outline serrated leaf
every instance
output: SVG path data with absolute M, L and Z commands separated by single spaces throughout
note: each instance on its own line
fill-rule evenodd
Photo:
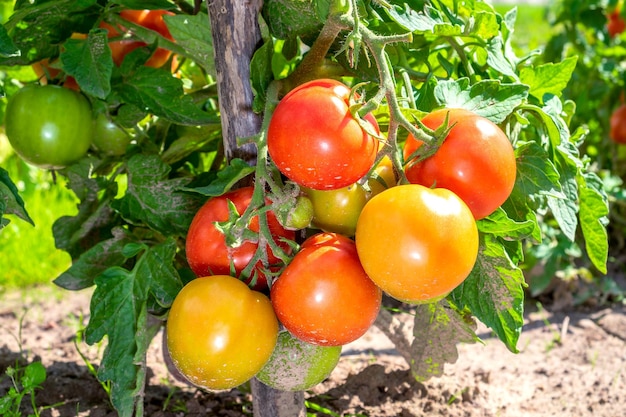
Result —
M 258 113 L 262 112 L 265 105 L 266 97 L 266 91 L 273 77 L 272 64 L 272 58 L 274 51 L 274 45 L 272 39 L 270 38 L 260 47 L 256 50 L 252 57 L 250 64 L 250 81 L 254 96 L 252 110 Z
M 10 33 L 14 44 L 22 53 L 0 58 L 0 64 L 9 66 L 14 65 L 26 65 L 44 58 L 58 56 L 60 49 L 60 45 L 75 32 L 89 29 L 98 17 L 99 7 L 96 0 L 56 0 L 58 1 L 38 2 L 34 4 L 30 2 L 22 2 L 5 25 L 5 29 Z
M 25 204 L 19 193 L 17 188 L 11 179 L 8 172 L 4 169 L 0 167 L 0 219 L 5 214 L 12 214 L 33 225 L 35 224 L 25 209 Z
M 99 242 L 95 245 L 80 255 L 67 270 L 57 277 L 53 282 L 57 285 L 68 290 L 79 290 L 90 287 L 95 284 L 95 278 L 111 266 L 122 266 L 128 258 L 123 254 L 123 249 L 127 243 L 131 242 L 130 237 L 121 228 L 112 230 L 113 237 Z
M 414 32 L 420 32 L 433 31 L 436 24 L 444 24 L 444 20 L 437 10 L 428 5 L 425 5 L 424 12 L 418 12 L 413 9 L 406 3 L 402 7 L 398 5 L 394 5 L 390 8 L 384 8 L 385 12 L 397 23 L 405 29 Z
M 574 242 L 578 223 L 578 187 L 576 179 L 577 175 L 577 171 L 576 166 L 557 162 L 559 166 L 561 190 L 564 197 L 558 197 L 551 195 L 547 195 L 547 204 L 551 211 L 561 230 L 570 241 Z
M 255 168 L 246 163 L 244 160 L 237 158 L 233 158 L 225 168 L 217 172 L 214 177 L 210 180 L 209 184 L 205 186 L 190 188 L 185 189 L 209 197 L 219 196 L 230 190 L 237 182 L 251 174 L 255 171 Z
M 64 43 L 64 50 L 60 53 L 60 58 L 63 64 L 64 69 L 67 74 L 73 76 L 84 92 L 91 95 L 104 100 L 111 91 L 111 85 L 110 80 L 114 67 L 111 51 L 108 45 L 107 31 L 103 29 L 95 29 L 89 32 L 87 40 L 70 39 Z
M 208 16 L 204 11 L 195 15 L 177 15 L 171 16 L 167 15 L 163 16 L 170 33 L 175 40 L 177 45 L 184 49 L 185 55 L 201 65 L 208 73 L 215 76 L 216 72 L 213 54 L 213 41 L 210 28 L 210 20 Z
M 450 298 L 455 305 L 461 309 L 468 308 L 474 316 L 493 330 L 510 351 L 518 353 L 517 344 L 523 325 L 524 294 L 523 287 L 525 281 L 522 271 L 511 261 L 507 253 L 497 239 L 489 235 L 481 235 L 478 258 L 473 270 L 464 282 L 451 293 Z
M 208 113 L 202 110 L 194 103 L 192 98 L 184 93 L 182 81 L 176 77 L 172 77 L 169 71 L 143 66 L 132 68 L 132 72 L 124 75 L 122 83 L 117 84 L 113 87 L 116 92 L 123 100 L 157 116 L 178 124 L 194 126 L 215 123 L 219 123 L 219 119 L 216 114 Z
M 97 287 L 93 294 L 90 307 L 91 315 L 85 334 L 87 343 L 91 345 L 100 342 L 106 334 L 108 342 L 98 372 L 98 378 L 102 381 L 111 381 L 111 401 L 121 417 L 132 417 L 137 402 L 143 400 L 142 396 L 146 375 L 145 358 L 148 345 L 158 329 L 155 325 L 148 325 L 147 301 L 151 293 L 160 287 L 167 287 L 167 295 L 163 297 L 164 304 L 170 305 L 177 292 L 182 288 L 182 283 L 172 263 L 176 253 L 176 242 L 171 239 L 159 245 L 148 249 L 141 257 L 132 271 L 117 267 L 109 268 L 96 278 Z M 173 281 L 178 285 L 172 286 Z
M 499 34 L 500 26 L 498 22 L 497 16 L 494 12 L 478 11 L 473 14 L 470 22 L 469 33 L 472 35 L 484 40 L 491 39 Z
M 414 325 L 413 331 L 414 337 L 410 348 L 412 361 L 411 370 L 415 378 L 422 382 L 432 377 L 441 376 L 444 370 L 444 363 L 455 363 L 458 358 L 457 343 L 472 343 L 478 340 L 475 331 L 475 323 L 468 323 L 459 312 L 451 308 L 444 299 L 438 302 L 425 304 L 416 306 Z
M 545 94 L 560 96 L 570 80 L 577 63 L 577 56 L 572 56 L 558 63 L 548 63 L 535 67 L 523 67 L 520 73 L 520 78 L 521 82 L 529 85 L 531 95 L 542 101 Z
M 504 75 L 511 77 L 518 82 L 519 79 L 516 70 L 515 64 L 510 61 L 505 54 L 505 43 L 500 35 L 492 38 L 486 46 L 487 54 L 487 62 L 489 66 Z
M 184 178 L 169 179 L 168 175 L 171 169 L 158 156 L 138 154 L 130 158 L 127 163 L 128 186 L 125 196 L 112 202 L 111 206 L 120 213 L 124 220 L 132 224 L 145 225 L 167 236 L 182 236 L 186 235 L 190 223 L 202 202 L 202 198 L 194 194 L 183 191 L 189 180 Z
M 498 125 L 510 114 L 528 97 L 528 87 L 521 84 L 503 84 L 498 80 L 483 80 L 470 86 L 468 77 L 455 80 L 440 81 L 435 87 L 434 94 L 439 104 L 448 108 L 461 108 L 469 110 L 489 119 Z
M 609 213 L 608 204 L 602 188 L 601 181 L 595 173 L 587 172 L 579 176 L 580 196 L 580 222 L 585 242 L 586 251 L 594 266 L 602 273 L 606 273 L 607 269 L 606 265 L 608 253 L 608 237 L 606 227 L 607 218 L 606 217 Z
M 477 222 L 479 232 L 486 233 L 506 239 L 513 239 L 520 240 L 540 237 L 540 230 L 537 222 L 527 219 L 520 221 L 512 220 L 503 209 L 499 208 L 493 213 Z
M 3 58 L 19 57 L 21 54 L 20 50 L 14 43 L 7 32 L 6 28 L 0 24 L 0 57 Z
M 517 174 L 515 186 L 509 199 L 515 203 L 523 205 L 530 196 L 543 195 L 552 195 L 559 198 L 564 198 L 564 194 L 561 191 L 560 181 L 560 176 L 555 166 L 544 149 L 534 142 L 519 143 L 516 150 L 517 168 Z

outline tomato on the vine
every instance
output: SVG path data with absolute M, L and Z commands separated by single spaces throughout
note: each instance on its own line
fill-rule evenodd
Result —
M 251 290 L 239 280 L 231 276 L 220 275 L 197 278 L 189 282 L 177 295 L 171 307 L 168 317 L 166 330 L 168 351 L 174 365 L 191 383 L 204 388 L 217 390 L 234 388 L 252 378 L 268 361 L 276 344 L 279 327 L 269 299 L 262 293 Z
M 86 154 L 91 144 L 94 126 L 91 106 L 88 100 L 81 94 L 73 90 L 54 85 L 39 86 L 34 84 L 25 86 L 9 98 L 5 113 L 5 130 L 10 143 L 19 156 L 31 164 L 42 168 L 53 169 L 60 169 L 78 161 Z
M 224 234 L 216 226 L 216 222 L 224 222 L 229 220 L 229 201 L 235 206 L 238 214 L 242 215 L 250 204 L 253 193 L 253 187 L 244 187 L 210 199 L 201 207 L 194 217 L 188 231 L 186 242 L 186 256 L 190 267 L 197 276 L 218 275 L 228 275 L 232 273 L 239 276 L 252 260 L 258 247 L 258 243 L 251 240 L 245 240 L 237 247 L 228 247 Z M 267 218 L 269 229 L 278 245 L 287 252 L 290 248 L 286 243 L 277 241 L 282 237 L 292 241 L 295 236 L 295 232 L 282 227 L 272 212 L 267 212 Z M 266 277 L 261 260 L 255 265 L 253 274 L 245 281 L 249 283 L 256 278 L 256 284 L 253 288 L 261 290 L 267 287 Z M 259 233 L 259 216 L 254 216 L 248 226 L 249 231 Z M 270 268 L 280 262 L 268 247 L 268 260 Z
M 271 387 L 283 391 L 307 391 L 327 378 L 339 362 L 342 350 L 342 346 L 321 346 L 308 343 L 298 339 L 285 330 L 279 333 L 277 344 L 269 360 L 256 376 L 258 380 Z
M 615 143 L 622 144 L 626 144 L 626 104 L 621 104 L 618 108 L 614 110 L 610 118 L 610 137 Z
M 414 183 L 393 187 L 372 198 L 365 206 L 358 220 L 355 239 L 359 258 L 364 269 L 372 281 L 391 297 L 410 303 L 430 301 L 446 295 L 465 280 L 473 268 L 478 252 L 478 233 L 475 220 L 469 208 L 457 195 L 448 190 L 439 188 L 431 189 Z
M 278 104 L 271 118 L 267 135 L 268 150 L 271 158 L 282 173 L 297 184 L 314 189 L 325 190 L 346 187 L 363 177 L 373 165 L 378 149 L 378 139 L 368 133 L 352 115 L 349 108 L 350 89 L 345 85 L 332 79 L 323 79 L 309 82 L 297 87 L 286 95 Z M 378 126 L 372 114 L 365 116 L 363 122 L 369 124 L 372 132 L 378 133 Z
M 354 235 L 359 214 L 368 200 L 390 186 L 395 185 L 396 181 L 390 159 L 385 157 L 375 169 L 372 177 L 367 180 L 369 191 L 359 182 L 334 190 L 316 190 L 302 186 L 303 193 L 311 200 L 313 211 L 312 226 L 327 232 L 334 232 L 349 236 Z
M 127 146 L 131 143 L 132 138 L 128 132 L 111 120 L 109 118 L 106 114 L 101 113 L 96 116 L 92 143 L 95 149 L 106 155 L 117 156 L 122 155 L 126 152 Z
M 626 23 L 622 17 L 620 11 L 620 9 L 616 8 L 609 13 L 607 17 L 607 30 L 611 38 L 612 38 L 622 33 L 626 28 Z
M 289 332 L 298 338 L 309 343 L 324 346 L 339 346 L 355 340 L 363 335 L 373 323 L 379 311 L 382 295 L 381 291 L 368 277 L 360 263 L 354 242 L 350 239 L 339 234 L 321 233 L 308 238 L 302 245 L 300 250 L 270 288 L 270 299 L 279 320 Z
M 169 40 L 174 40 L 163 18 L 164 15 L 174 15 L 174 13 L 164 10 L 149 10 L 121 10 L 120 17 L 131 22 L 152 30 L 158 33 Z M 146 42 L 122 39 L 108 42 L 111 50 L 114 63 L 118 66 L 122 63 L 126 55 L 138 48 L 147 46 Z M 173 53 L 165 48 L 157 48 L 145 64 L 147 66 L 158 68 L 164 65 Z M 109 38 L 120 36 L 123 32 L 127 32 L 126 28 L 120 27 L 116 28 L 109 24 L 102 22 L 100 27 L 107 29 Z
M 512 145 L 503 131 L 496 124 L 485 118 L 463 109 L 440 109 L 425 116 L 421 122 L 428 128 L 435 129 L 442 125 L 449 113 L 449 122 L 452 127 L 440 148 L 431 156 L 421 161 L 411 159 L 411 155 L 424 144 L 410 134 L 405 143 L 404 152 L 406 166 L 405 173 L 409 182 L 430 187 L 446 188 L 457 194 L 469 207 L 477 220 L 486 217 L 498 208 L 509 196 L 515 184 L 516 176 L 516 160 Z

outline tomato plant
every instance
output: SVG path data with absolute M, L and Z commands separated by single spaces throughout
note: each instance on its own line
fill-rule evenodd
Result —
M 573 129 L 583 120 L 608 126 L 608 108 L 615 109 L 619 94 L 599 87 L 624 84 L 620 65 L 603 65 L 602 78 L 577 73 L 581 63 L 560 47 L 568 36 L 553 41 L 541 56 L 514 48 L 516 12 L 499 13 L 485 2 L 429 2 L 338 0 L 266 0 L 260 10 L 242 3 L 156 0 L 141 5 L 152 10 L 167 10 L 167 34 L 125 11 L 138 8 L 137 0 L 101 1 L 34 0 L 16 2 L 16 11 L 2 27 L 1 86 L 10 102 L 24 85 L 36 83 L 29 66 L 47 59 L 58 73 L 51 84 L 74 78 L 96 114 L 111 114 L 119 128 L 133 130 L 133 145 L 113 158 L 95 150 L 59 171 L 79 201 L 76 214 L 58 219 L 53 228 L 56 246 L 71 255 L 72 265 L 53 282 L 71 291 L 94 287 L 85 336 L 90 345 L 106 339 L 97 379 L 109 383 L 111 403 L 122 417 L 141 416 L 150 340 L 177 310 L 171 307 L 188 282 L 204 283 L 215 277 L 197 278 L 192 266 L 219 260 L 219 265 L 196 272 L 202 276 L 219 271 L 243 280 L 269 280 L 272 307 L 297 338 L 340 345 L 359 336 L 373 323 L 401 346 L 413 375 L 422 381 L 441 374 L 442 364 L 455 361 L 455 344 L 477 340 L 472 320 L 482 321 L 515 353 L 524 320 L 525 266 L 533 260 L 530 250 L 545 241 L 546 251 L 575 246 L 587 265 L 604 274 L 607 264 L 606 224 L 609 200 L 604 189 L 607 177 L 598 175 L 590 156 L 606 136 L 596 129 Z M 416 122 L 440 108 L 461 109 L 500 127 L 514 149 L 516 177 L 508 198 L 492 207 L 489 216 L 453 215 L 412 198 L 426 194 L 447 209 L 465 205 L 452 191 L 405 184 L 413 166 L 435 160 L 452 140 L 444 140 L 446 127 L 423 128 Z M 357 220 L 355 241 L 335 234 L 320 234 L 308 242 L 306 237 L 318 232 L 308 220 L 334 211 L 315 212 L 304 188 L 327 192 L 355 185 L 364 189 L 366 202 Z M 366 269 L 417 267 L 419 251 L 406 258 L 402 239 L 417 235 L 411 225 L 423 223 L 419 236 L 432 258 L 422 258 L 424 270 L 441 264 L 447 279 L 410 275 L 422 286 L 417 295 L 394 289 L 389 275 L 376 278 L 400 299 L 431 302 L 392 310 L 381 308 L 382 292 Z M 609 63 L 619 58 L 621 37 L 608 38 L 602 6 L 581 15 L 598 26 L 598 36 L 585 36 L 581 56 L 591 50 L 591 42 Z M 4 170 L 0 170 L 0 225 L 6 225 L 5 213 L 29 219 L 18 189 Z M 411 342 L 388 322 L 407 307 L 415 312 Z M 159 47 L 172 52 L 177 72 L 143 65 Z M 408 135 L 423 144 L 417 152 L 425 161 L 405 163 L 402 150 Z M 206 234 L 218 246 L 203 254 L 202 233 L 194 232 L 200 212 L 206 213 Z M 119 59 L 107 44 L 119 41 L 146 43 Z M 385 202 L 408 189 L 417 190 L 392 206 Z M 351 235 L 358 209 L 351 212 L 350 229 L 339 229 Z M 465 218 L 452 233 L 439 225 L 452 224 Z M 259 391 L 260 382 L 251 379 L 254 402 Z M 231 367 L 237 361 L 221 356 L 216 361 Z M 220 218 L 209 216 L 213 204 L 219 206 Z M 241 206 L 232 195 L 249 194 Z M 255 415 L 270 408 L 255 402 Z M 565 7 L 561 13 L 576 13 L 581 7 Z M 555 233 L 566 245 L 552 245 Z M 235 319 L 245 325 L 254 316 Z M 320 289 L 338 291 L 328 297 Z M 596 152 L 607 158 L 617 152 Z M 579 31 L 583 24 L 566 26 Z
M 229 276 L 217 275 L 194 279 L 179 292 L 171 306 L 167 326 L 167 344 L 170 355 L 177 369 L 194 384 L 203 388 L 216 390 L 233 388 L 252 378 L 268 361 L 275 347 L 278 335 L 278 323 L 269 301 L 265 295 L 250 289 L 238 279 Z
M 41 168 L 56 169 L 63 168 L 78 161 L 85 156 L 90 145 L 93 132 L 93 123 L 91 107 L 85 97 L 75 91 L 51 85 L 45 86 L 32 85 L 19 90 L 8 103 L 5 114 L 5 127 L 7 136 L 13 148 L 26 161 Z
M 268 131 L 268 150 L 271 158 L 284 175 L 300 185 L 314 189 L 335 189 L 348 186 L 364 176 L 373 165 L 378 148 L 378 140 L 365 130 L 349 111 L 350 88 L 340 83 L 330 80 L 315 80 L 298 87 L 283 98 L 273 112 Z M 377 125 L 371 116 L 365 118 L 365 123 L 370 123 L 370 129 L 375 132 Z
M 245 234 L 237 238 L 235 244 L 228 243 L 225 235 L 219 228 L 219 222 L 226 222 L 232 219 L 233 213 L 228 205 L 233 205 L 237 213 L 242 214 L 248 206 L 252 198 L 253 191 L 252 187 L 245 187 L 210 199 L 200 208 L 189 227 L 186 242 L 186 252 L 187 260 L 191 268 L 197 276 L 216 275 L 226 275 L 232 272 L 238 277 L 253 259 L 259 243 Z M 262 289 L 267 287 L 266 273 L 262 267 L 271 268 L 280 261 L 269 251 L 267 262 L 270 264 L 265 267 L 260 260 L 256 260 L 254 268 L 245 279 L 258 289 Z M 284 229 L 278 222 L 273 214 L 269 213 L 267 217 L 268 227 L 275 239 L 282 238 L 294 240 L 294 232 Z M 259 220 L 256 216 L 251 219 L 247 229 L 258 236 L 259 230 Z M 282 249 L 287 250 L 288 246 L 282 241 Z
M 285 330 L 279 333 L 277 345 L 269 360 L 256 376 L 260 381 L 269 386 L 284 391 L 304 391 L 310 389 L 327 378 L 339 362 L 342 350 L 342 346 L 322 346 L 309 344 L 298 339 Z
M 508 198 L 514 187 L 516 176 L 516 162 L 513 148 L 509 140 L 499 127 L 487 119 L 462 109 L 441 109 L 427 115 L 420 121 L 428 128 L 435 129 L 441 126 L 447 116 L 451 127 L 443 143 L 433 155 L 422 160 L 410 159 L 411 155 L 424 144 L 410 135 L 404 147 L 404 154 L 406 161 L 406 177 L 410 182 L 430 187 L 446 188 L 457 194 L 470 208 L 476 219 L 480 219 L 492 213 Z
M 374 322 L 380 307 L 381 299 L 381 292 L 368 277 L 362 267 L 353 241 L 339 234 L 317 234 L 306 240 L 299 251 L 270 288 L 270 298 L 278 318 L 288 331 L 298 338 L 309 343 L 324 346 L 339 346 L 355 340 L 364 334 Z
M 464 281 L 473 269 L 478 253 L 478 231 L 472 214 L 467 205 L 451 191 L 440 188 L 432 189 L 414 184 L 393 187 L 372 198 L 365 206 L 358 221 L 355 240 L 360 260 L 367 274 L 381 289 L 394 298 L 411 303 L 435 300 L 446 295 Z

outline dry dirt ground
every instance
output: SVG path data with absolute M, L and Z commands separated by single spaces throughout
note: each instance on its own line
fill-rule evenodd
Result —
M 532 417 L 545 416 L 568 417 L 626 417 L 626 308 L 621 305 L 589 310 L 573 309 L 556 312 L 545 309 L 529 308 L 524 329 L 518 345 L 520 354 L 512 354 L 484 328 L 478 328 L 484 344 L 459 345 L 459 361 L 446 367 L 444 376 L 420 384 L 412 378 L 404 361 L 395 351 L 392 344 L 375 328 L 358 341 L 344 348 L 342 360 L 329 379 L 306 395 L 312 415 L 388 417 L 430 416 L 475 417 L 481 416 Z M 41 289 L 27 292 L 0 293 L 0 398 L 4 395 L 11 382 L 4 374 L 6 366 L 14 366 L 19 358 L 42 361 L 49 373 L 43 389 L 37 392 L 36 404 L 42 408 L 41 416 L 116 416 L 109 406 L 106 394 L 89 371 L 86 363 L 97 365 L 103 346 L 88 346 L 83 343 L 74 344 L 76 332 L 87 322 L 89 294 L 60 292 L 56 290 Z M 149 379 L 145 399 L 146 416 L 251 416 L 251 396 L 243 390 L 215 393 L 207 393 L 179 383 L 169 376 L 163 364 L 160 340 L 157 336 L 148 355 Z

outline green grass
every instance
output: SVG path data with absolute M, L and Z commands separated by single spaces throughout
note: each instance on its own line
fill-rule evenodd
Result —
M 52 227 L 55 220 L 62 216 L 75 214 L 77 210 L 75 197 L 65 186 L 61 178 L 57 177 L 57 183 L 53 182 L 52 174 L 48 171 L 31 167 L 10 151 L 10 147 L 3 134 L 0 138 L 0 165 L 9 172 L 10 177 L 16 184 L 25 203 L 25 207 L 35 224 L 35 227 L 13 215 L 6 216 L 11 220 L 10 224 L 0 231 L 0 290 L 11 288 L 22 288 L 40 284 L 48 284 L 69 266 L 71 261 L 68 254 L 55 248 Z

